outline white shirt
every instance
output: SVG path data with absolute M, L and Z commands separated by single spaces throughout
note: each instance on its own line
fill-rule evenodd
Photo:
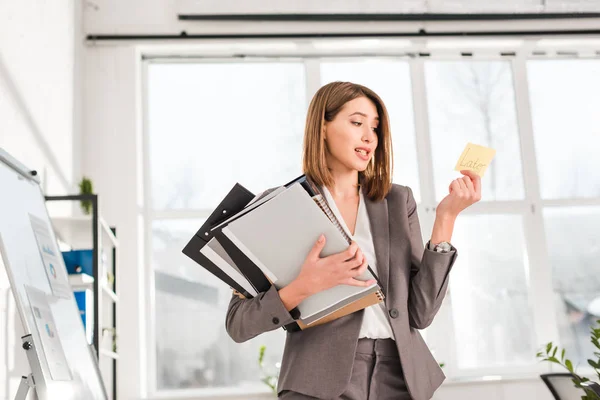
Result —
M 354 235 L 352 235 L 345 222 L 331 194 L 327 188 L 323 186 L 321 189 L 332 211 L 350 238 L 355 241 L 367 260 L 372 271 L 377 275 L 377 269 L 375 253 L 369 218 L 365 205 L 363 192 L 359 189 L 359 203 Z M 365 308 L 364 315 L 359 335 L 359 338 L 381 339 L 390 338 L 394 339 L 394 335 L 387 318 L 384 304 L 380 303 Z

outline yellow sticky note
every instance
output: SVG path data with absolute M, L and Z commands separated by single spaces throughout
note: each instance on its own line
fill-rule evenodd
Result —
M 468 143 L 460 157 L 455 167 L 455 171 L 468 170 L 473 171 L 482 177 L 490 164 L 496 153 L 494 149 L 478 145 L 472 143 Z

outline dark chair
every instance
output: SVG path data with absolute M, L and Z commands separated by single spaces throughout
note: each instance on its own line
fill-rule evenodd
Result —
M 569 373 L 552 373 L 548 374 L 544 374 L 540 375 L 541 378 L 547 386 L 556 400 L 580 400 L 582 396 L 586 394 L 583 389 L 576 388 L 572 380 L 573 376 Z M 586 386 L 600 397 L 600 385 L 592 382 L 586 382 L 585 385 Z
M 582 385 L 587 387 L 600 398 L 600 384 L 593 382 L 586 382 L 582 384 Z

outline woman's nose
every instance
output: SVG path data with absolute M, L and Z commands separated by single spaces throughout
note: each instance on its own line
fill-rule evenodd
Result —
M 367 143 L 371 143 L 374 139 L 376 135 L 375 131 L 374 133 L 369 127 L 367 131 L 367 132 L 364 133 L 363 136 L 362 140 Z

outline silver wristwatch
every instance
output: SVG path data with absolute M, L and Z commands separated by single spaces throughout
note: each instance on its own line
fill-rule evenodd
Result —
M 435 245 L 430 242 L 429 246 L 430 250 L 435 251 L 441 253 L 446 253 L 450 252 L 452 248 L 451 244 L 445 241 Z

